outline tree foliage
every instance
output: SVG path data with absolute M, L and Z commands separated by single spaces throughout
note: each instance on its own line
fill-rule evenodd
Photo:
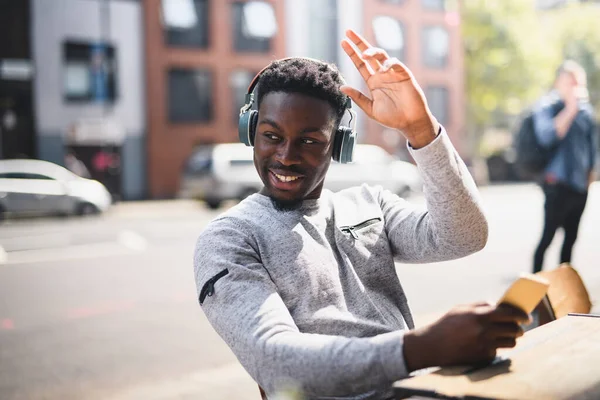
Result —
M 461 5 L 462 32 L 464 43 L 467 104 L 467 130 L 475 142 L 486 128 L 509 128 L 517 115 L 527 108 L 552 85 L 555 70 L 565 58 L 571 58 L 581 63 L 587 71 L 591 101 L 600 112 L 600 23 L 600 7 L 596 4 L 574 4 L 551 10 L 536 10 L 534 0 L 462 0 Z

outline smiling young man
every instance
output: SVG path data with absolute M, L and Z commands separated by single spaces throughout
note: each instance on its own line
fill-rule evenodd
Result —
M 475 363 L 493 359 L 497 348 L 514 346 L 516 338 L 522 334 L 519 324 L 529 317 L 512 308 L 481 303 L 455 308 L 431 325 L 416 330 L 408 304 L 393 262 L 427 263 L 464 257 L 485 247 L 488 228 L 473 181 L 445 132 L 429 111 L 423 93 L 409 70 L 382 50 L 373 47 L 355 32 L 349 30 L 342 46 L 366 82 L 371 98 L 344 84 L 335 66 L 309 59 L 289 59 L 274 61 L 260 74 L 257 90 L 258 115 L 253 134 L 255 165 L 265 187 L 211 222 L 198 239 L 194 261 L 199 298 L 205 316 L 269 397 L 291 384 L 300 389 L 307 399 L 391 399 L 391 384 L 416 370 L 430 366 Z M 389 191 L 365 185 L 334 193 L 323 189 L 323 182 L 332 157 L 339 157 L 339 125 L 347 106 L 347 95 L 372 119 L 405 135 L 423 178 L 428 209 L 418 209 Z
M 258 89 L 258 101 L 261 106 L 255 137 L 254 156 L 256 168 L 265 186 L 260 193 L 270 199 L 278 210 L 294 209 L 300 207 L 304 200 L 317 199 L 321 196 L 324 179 L 332 157 L 333 143 L 332 136 L 344 112 L 345 103 L 344 96 L 340 91 L 334 108 L 327 100 L 301 93 L 280 92 L 280 87 L 286 87 L 287 72 L 273 68 L 264 72 L 261 77 L 266 83 Z M 297 64 L 299 68 L 308 61 L 299 59 L 295 61 L 282 61 L 282 66 Z M 324 63 L 320 68 L 331 68 Z M 292 136 L 285 136 L 288 131 Z

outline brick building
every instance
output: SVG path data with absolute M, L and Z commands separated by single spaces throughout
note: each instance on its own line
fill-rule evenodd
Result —
M 196 0 L 192 1 L 168 0 L 147 0 L 144 4 L 145 29 L 148 132 L 147 142 L 148 156 L 148 180 L 150 197 L 172 197 L 178 189 L 178 180 L 184 162 L 196 145 L 218 142 L 228 142 L 237 141 L 237 118 L 244 99 L 243 93 L 254 75 L 273 59 L 285 56 L 285 32 L 280 21 L 284 20 L 284 4 L 281 0 L 270 3 L 245 3 L 229 0 Z
M 461 46 L 459 17 L 456 9 L 449 9 L 445 0 L 280 0 L 258 1 L 222 0 L 147 0 L 143 3 L 145 32 L 147 111 L 147 173 L 149 198 L 171 197 L 176 194 L 183 164 L 195 146 L 209 143 L 237 141 L 237 117 L 248 83 L 256 73 L 273 59 L 288 56 L 308 56 L 337 63 L 350 84 L 361 85 L 361 80 L 339 46 L 345 30 L 350 27 L 364 33 L 369 40 L 405 62 L 412 70 L 423 87 L 434 113 L 445 126 L 460 150 L 460 136 L 464 122 L 463 58 Z M 359 142 L 380 144 L 390 152 L 404 156 L 404 141 L 396 134 L 359 115 Z

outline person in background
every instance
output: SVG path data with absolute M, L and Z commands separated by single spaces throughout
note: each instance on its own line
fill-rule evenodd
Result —
M 513 347 L 522 330 L 519 324 L 529 319 L 525 313 L 509 306 L 480 303 L 457 307 L 432 324 L 414 329 L 413 318 L 394 263 L 428 263 L 460 258 L 481 250 L 487 242 L 488 226 L 474 182 L 445 131 L 430 112 L 422 90 L 407 67 L 351 30 L 341 45 L 365 81 L 371 97 L 345 84 L 335 65 L 303 58 L 275 60 L 259 74 L 257 93 L 258 113 L 256 123 L 250 125 L 256 169 L 265 187 L 212 221 L 199 236 L 194 256 L 194 269 L 200 304 L 209 322 L 270 399 L 289 386 L 297 388 L 308 399 L 392 399 L 392 382 L 409 376 L 414 371 L 432 366 L 481 363 L 494 359 L 498 348 Z M 339 152 L 338 129 L 348 105 L 348 96 L 372 119 L 404 135 L 422 176 L 428 209 L 417 207 L 383 188 L 364 185 L 334 193 L 322 187 L 331 160 Z
M 540 100 L 534 110 L 534 129 L 539 143 L 548 148 L 554 148 L 552 157 L 543 172 L 542 187 L 545 196 L 544 215 L 544 225 L 542 235 L 534 254 L 533 273 L 542 271 L 545 252 L 551 243 L 558 228 L 564 228 L 564 238 L 559 263 L 571 263 L 573 248 L 577 238 L 580 221 L 586 205 L 589 187 L 593 181 L 598 145 L 597 128 L 592 108 L 588 100 L 585 70 L 577 63 L 568 59 L 558 68 L 552 91 Z

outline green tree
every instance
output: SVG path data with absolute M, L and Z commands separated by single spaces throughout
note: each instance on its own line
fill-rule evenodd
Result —
M 581 64 L 587 72 L 588 78 L 588 86 L 591 103 L 595 106 L 596 116 L 600 120 L 600 17 L 600 8 L 598 4 L 582 3 L 572 3 L 559 10 L 552 10 L 541 14 L 542 28 L 547 35 L 555 40 L 563 58 L 573 59 Z
M 505 1 L 485 0 L 465 0 L 461 2 L 462 30 L 464 44 L 467 105 L 467 131 L 471 152 L 478 148 L 481 137 L 488 128 L 500 128 L 511 130 L 519 114 L 530 106 L 542 94 L 549 89 L 554 78 L 554 71 L 563 59 L 571 58 L 581 63 L 587 71 L 591 100 L 600 112 L 600 54 L 597 50 L 600 46 L 600 6 L 588 4 L 576 4 L 543 12 L 536 9 L 534 0 Z

